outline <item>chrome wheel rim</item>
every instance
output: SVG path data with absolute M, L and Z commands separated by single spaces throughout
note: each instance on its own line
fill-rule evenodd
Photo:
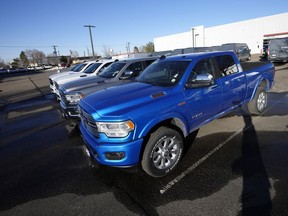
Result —
M 266 108 L 267 102 L 267 96 L 265 92 L 261 92 L 258 97 L 257 104 L 257 109 L 261 112 Z
M 152 158 L 154 166 L 158 169 L 166 169 L 172 167 L 176 162 L 179 156 L 180 152 L 180 141 L 176 139 L 175 135 L 174 137 L 167 137 L 165 138 L 160 140 L 156 145 L 153 152 L 153 156 Z

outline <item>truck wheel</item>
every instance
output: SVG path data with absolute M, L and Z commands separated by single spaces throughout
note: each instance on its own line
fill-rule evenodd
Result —
M 252 101 L 249 102 L 248 107 L 249 112 L 253 114 L 260 115 L 266 109 L 267 105 L 267 93 L 264 88 L 265 87 L 258 87 L 258 88 L 254 97 Z
M 161 127 L 151 134 L 151 135 L 144 150 L 143 157 L 141 163 L 143 170 L 148 174 L 154 177 L 161 177 L 167 174 L 173 170 L 181 159 L 183 152 L 183 139 L 181 135 L 175 130 L 167 127 Z

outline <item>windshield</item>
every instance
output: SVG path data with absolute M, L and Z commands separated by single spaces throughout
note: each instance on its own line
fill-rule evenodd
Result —
M 102 63 L 95 63 L 91 64 L 88 68 L 84 70 L 84 73 L 89 74 L 93 73 Z
M 127 63 L 116 62 L 114 63 L 113 63 L 103 70 L 98 76 L 99 76 L 103 78 L 112 78 L 116 76 L 125 65 Z
M 173 86 L 177 84 L 183 75 L 187 68 L 190 63 L 190 61 L 167 61 L 159 60 L 157 61 L 156 61 L 146 68 L 136 80 L 136 81 L 141 82 L 147 83 L 160 86 Z
M 78 64 L 75 65 L 70 68 L 70 71 L 73 71 L 80 65 Z
M 87 63 L 81 63 L 83 64 L 79 64 L 76 68 L 75 67 L 73 71 L 75 72 L 79 72 L 85 67 Z

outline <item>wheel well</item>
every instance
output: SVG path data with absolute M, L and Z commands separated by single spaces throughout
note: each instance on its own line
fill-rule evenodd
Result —
M 262 80 L 260 84 L 259 83 L 259 87 L 263 87 L 266 91 L 267 89 L 267 85 L 268 85 L 266 80 Z
M 143 154 L 145 148 L 148 141 L 150 137 L 151 133 L 155 132 L 159 127 L 163 126 L 168 127 L 177 131 L 178 132 L 179 132 L 183 139 L 184 140 L 187 135 L 186 129 L 185 126 L 180 120 L 172 118 L 173 119 L 167 119 L 161 122 L 160 122 L 153 127 L 151 129 L 144 138 L 143 140 L 143 144 L 141 148 L 140 156 L 139 161 L 141 161 Z M 184 129 L 184 133 L 183 131 Z

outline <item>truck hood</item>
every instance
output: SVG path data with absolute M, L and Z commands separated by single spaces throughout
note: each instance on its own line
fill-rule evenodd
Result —
M 88 77 L 92 75 L 94 75 L 94 74 L 78 73 L 75 73 L 65 76 L 60 77 L 55 79 L 55 80 L 58 84 L 62 84 L 68 82 L 79 79 L 82 79 Z
M 81 79 L 77 79 L 72 81 L 70 81 L 61 85 L 61 89 L 66 92 L 75 91 L 79 91 L 82 89 L 88 88 L 92 87 L 101 83 L 104 83 L 106 79 L 96 76 L 92 76 L 94 77 L 82 77 Z
M 50 76 L 49 75 L 49 79 L 53 80 L 57 79 L 61 77 L 67 76 L 73 74 L 75 74 L 75 72 L 71 71 L 66 71 L 68 72 L 57 73 Z
M 102 117 L 113 117 L 117 116 L 118 117 L 126 115 L 130 112 L 136 111 L 138 108 L 145 109 L 144 107 L 148 107 L 150 103 L 155 102 L 155 100 L 160 100 L 164 98 L 170 94 L 171 88 L 156 86 L 149 84 L 137 82 L 133 82 L 123 85 L 115 86 L 103 89 L 94 93 L 93 93 L 82 99 L 82 102 L 89 106 Z

